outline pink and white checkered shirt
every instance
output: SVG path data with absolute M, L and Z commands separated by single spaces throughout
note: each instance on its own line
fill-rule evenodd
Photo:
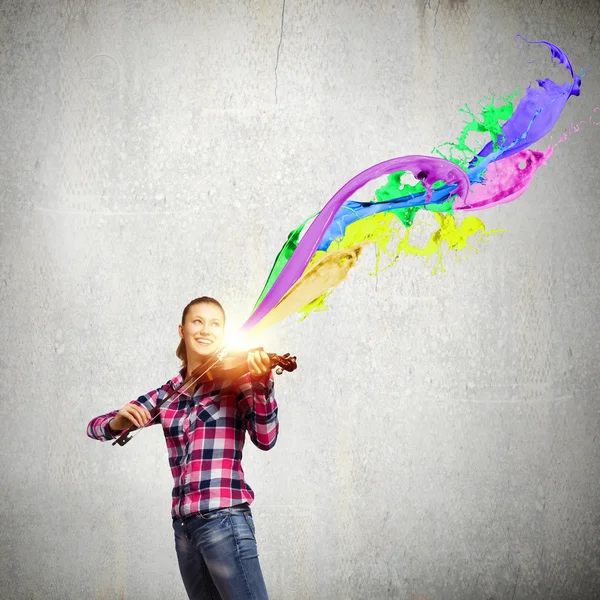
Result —
M 233 381 L 209 382 L 199 385 L 192 397 L 186 392 L 167 401 L 159 410 L 159 415 L 151 424 L 161 423 L 166 441 L 174 485 L 172 493 L 172 517 L 177 519 L 187 517 L 203 511 L 224 508 L 245 502 L 249 504 L 254 500 L 254 492 L 245 481 L 241 462 L 246 430 L 255 446 L 266 451 L 275 445 L 279 428 L 277 403 L 275 399 L 273 373 L 261 377 L 255 377 L 247 374 Z M 91 419 L 87 427 L 87 435 L 95 440 L 106 441 L 117 439 L 121 432 L 113 432 L 108 426 L 109 421 L 116 416 L 118 409 Z M 183 371 L 159 388 L 139 397 L 131 402 L 150 410 L 183 380 Z

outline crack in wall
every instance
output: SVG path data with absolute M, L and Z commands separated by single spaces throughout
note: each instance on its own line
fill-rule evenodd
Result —
M 275 102 L 277 105 L 278 101 L 277 91 L 278 85 L 278 67 L 280 55 L 280 51 L 282 43 L 284 24 L 285 2 L 287 0 L 283 0 L 282 4 L 281 21 L 279 42 L 278 44 L 277 51 L 275 69 Z
M 436 27 L 437 21 L 437 17 L 441 2 L 441 0 L 438 0 L 437 6 L 436 6 L 434 14 L 434 28 Z M 424 7 L 425 9 L 429 8 L 431 10 L 432 8 L 431 4 L 431 0 L 425 0 Z

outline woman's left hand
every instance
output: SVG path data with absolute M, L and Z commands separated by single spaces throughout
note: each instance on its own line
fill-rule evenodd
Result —
M 258 350 L 260 351 L 249 352 L 247 361 L 249 369 L 251 375 L 256 376 L 262 376 L 267 374 L 271 369 L 271 359 L 264 350 Z

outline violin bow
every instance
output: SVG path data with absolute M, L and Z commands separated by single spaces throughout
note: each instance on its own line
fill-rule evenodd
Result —
M 213 368 L 217 364 L 225 358 L 229 349 L 229 345 L 223 345 L 213 353 L 213 359 L 209 358 L 202 373 L 201 373 L 192 380 L 193 375 L 190 375 L 189 381 L 184 380 L 179 387 L 173 390 L 162 400 L 155 405 L 152 410 L 154 414 L 141 428 L 134 425 L 122 431 L 117 439 L 113 441 L 112 445 L 118 445 L 123 446 L 137 435 L 144 429 L 152 423 L 159 414 L 158 409 L 165 403 L 179 396 L 188 389 L 193 386 Z M 138 429 L 138 433 L 129 433 Z

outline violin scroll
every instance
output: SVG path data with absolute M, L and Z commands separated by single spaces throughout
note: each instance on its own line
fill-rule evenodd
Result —
M 292 357 L 289 353 L 287 353 L 281 356 L 276 354 L 268 354 L 271 360 L 272 368 L 276 368 L 276 374 L 281 375 L 284 371 L 291 372 L 297 369 L 297 365 L 296 356 Z

